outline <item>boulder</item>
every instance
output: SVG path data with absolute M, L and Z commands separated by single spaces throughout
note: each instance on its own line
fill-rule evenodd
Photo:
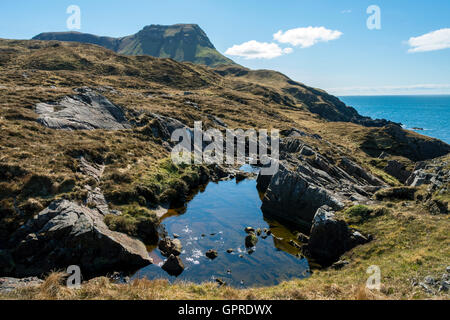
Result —
M 165 238 L 161 240 L 160 239 L 159 246 L 158 244 L 161 253 L 163 256 L 168 257 L 171 255 L 178 256 L 182 253 L 182 245 L 180 239 L 175 239 Z
M 184 270 L 184 265 L 182 261 L 179 256 L 170 255 L 161 268 L 165 271 L 170 275 L 173 276 L 179 276 Z
M 105 97 L 88 88 L 84 88 L 77 91 L 81 94 L 63 97 L 59 102 L 39 103 L 35 106 L 35 111 L 39 116 L 37 121 L 48 128 L 70 130 L 92 130 L 96 129 L 115 130 L 126 129 L 131 127 L 126 118 L 122 108 L 112 103 Z
M 331 208 L 324 206 L 318 209 L 314 217 L 308 244 L 308 250 L 312 258 L 321 264 L 328 265 L 338 260 L 341 255 L 357 245 L 362 244 L 368 241 L 366 237 L 362 236 L 359 232 L 351 230 L 345 221 L 337 220 Z
M 13 234 L 9 244 L 10 252 L 15 264 L 14 271 L 10 273 L 17 277 L 38 276 L 53 270 L 61 269 L 65 270 L 69 265 L 79 265 L 84 276 L 89 277 L 99 275 L 113 271 L 133 271 L 152 263 L 145 246 L 143 243 L 124 234 L 109 230 L 103 221 L 103 215 L 97 210 L 88 208 L 66 200 L 55 200 L 47 208 L 30 220 Z

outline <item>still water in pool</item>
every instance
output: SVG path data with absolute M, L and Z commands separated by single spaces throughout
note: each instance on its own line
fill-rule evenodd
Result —
M 261 201 L 254 179 L 248 179 L 237 183 L 233 180 L 210 183 L 200 191 L 187 203 L 185 208 L 169 210 L 163 218 L 163 224 L 170 237 L 177 233 L 183 246 L 183 251 L 180 256 L 185 266 L 184 272 L 176 278 L 169 275 L 161 269 L 164 259 L 157 248 L 149 248 L 154 264 L 139 270 L 133 278 L 168 279 L 173 282 L 180 281 L 200 282 L 213 281 L 218 278 L 235 287 L 249 287 L 274 285 L 292 278 L 303 278 L 309 276 L 309 266 L 307 260 L 298 255 L 300 250 L 288 243 L 292 239 L 296 240 L 295 230 L 291 230 L 276 221 L 263 217 L 261 210 Z M 248 226 L 255 228 L 268 229 L 273 233 L 265 239 L 258 237 L 258 243 L 250 255 L 245 247 L 245 239 L 247 235 L 244 230 Z M 219 256 L 212 261 L 204 255 L 210 249 L 217 250 Z M 233 253 L 227 253 L 227 249 L 233 249 Z

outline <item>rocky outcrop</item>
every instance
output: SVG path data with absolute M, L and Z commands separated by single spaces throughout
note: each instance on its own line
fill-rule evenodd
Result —
M 450 184 L 450 171 L 448 168 L 449 163 L 441 159 L 436 159 L 431 161 L 425 162 L 421 162 L 417 163 L 413 171 L 404 184 L 414 187 L 418 187 L 424 185 L 428 185 L 430 191 L 436 191 L 442 188 L 447 188 Z
M 7 274 L 18 277 L 35 276 L 44 274 L 52 270 L 65 269 L 70 265 L 79 265 L 84 276 L 89 277 L 112 271 L 133 271 L 152 263 L 145 246 L 143 243 L 124 234 L 109 230 L 103 221 L 103 215 L 97 211 L 66 200 L 56 200 L 50 206 L 31 219 L 14 233 L 9 244 L 9 252 L 15 264 L 14 269 Z
M 317 209 L 325 204 L 335 210 L 343 209 L 345 201 L 351 201 L 362 202 L 367 201 L 374 192 L 385 186 L 384 182 L 351 160 L 342 156 L 339 161 L 330 160 L 322 155 L 306 144 L 299 138 L 284 138 L 280 144 L 280 163 L 278 172 L 272 176 L 258 175 L 258 190 L 265 192 L 262 207 L 264 214 L 280 218 L 286 221 L 302 225 L 310 226 Z
M 92 130 L 96 129 L 117 130 L 130 128 L 129 124 L 122 108 L 110 102 L 108 99 L 89 88 L 78 89 L 79 94 L 65 97 L 58 102 L 38 103 L 35 107 L 35 111 L 39 116 L 37 121 L 45 126 L 53 129 L 76 130 Z
M 450 153 L 450 145 L 440 140 L 423 136 L 416 133 L 405 130 L 398 126 L 390 124 L 379 129 L 375 129 L 371 132 L 367 134 L 361 146 L 362 150 L 373 157 L 378 157 L 384 153 L 382 152 L 405 157 L 413 161 L 422 161 L 436 158 Z
M 405 165 L 395 160 L 390 160 L 387 165 L 384 169 L 385 172 L 398 179 L 400 182 L 405 183 L 411 174 L 411 172 L 407 170 L 406 171 Z
M 350 229 L 345 221 L 337 220 L 330 207 L 324 206 L 318 209 L 314 217 L 307 248 L 310 255 L 313 259 L 322 264 L 330 264 L 338 260 L 342 254 L 356 246 L 362 244 L 367 243 L 369 240 L 360 233 Z

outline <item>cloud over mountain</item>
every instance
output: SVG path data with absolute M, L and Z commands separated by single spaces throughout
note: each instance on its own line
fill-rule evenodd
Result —
M 255 40 L 250 41 L 246 42 L 239 45 L 235 45 L 228 49 L 224 54 L 241 57 L 247 59 L 270 59 L 278 57 L 284 54 L 290 54 L 293 50 L 292 48 L 288 48 L 282 49 L 279 45 L 275 43 L 259 42 Z
M 341 37 L 343 33 L 337 30 L 331 30 L 324 27 L 310 27 L 303 28 L 297 28 L 288 30 L 284 32 L 281 30 L 273 35 L 274 39 L 281 43 L 288 43 L 294 46 L 300 46 L 303 48 L 311 47 L 319 42 L 326 42 L 337 39 Z

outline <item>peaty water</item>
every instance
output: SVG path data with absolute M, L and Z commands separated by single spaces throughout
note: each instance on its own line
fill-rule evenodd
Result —
M 173 282 L 180 281 L 187 281 L 199 283 L 207 281 L 214 281 L 218 278 L 235 287 L 265 286 L 278 284 L 282 281 L 294 278 L 303 278 L 309 276 L 309 267 L 307 259 L 297 256 L 301 251 L 288 243 L 291 239 L 296 240 L 295 231 L 288 228 L 277 221 L 264 218 L 260 209 L 261 201 L 254 179 L 247 179 L 238 183 L 234 180 L 210 183 L 202 190 L 187 204 L 185 208 L 169 210 L 163 218 L 163 223 L 169 235 L 178 234 L 183 246 L 183 251 L 180 256 L 185 266 L 184 272 L 176 278 L 168 275 L 161 268 L 164 259 L 157 248 L 149 248 L 154 264 L 140 270 L 133 276 L 139 278 L 146 277 L 150 279 L 168 279 Z M 260 236 L 254 252 L 250 254 L 245 247 L 245 239 L 247 235 L 244 230 L 248 226 L 255 228 L 270 229 L 273 234 L 264 239 Z M 218 250 L 218 257 L 211 261 L 204 253 L 210 249 Z M 233 253 L 227 253 L 227 249 L 233 249 Z
M 348 96 L 338 97 L 346 104 L 353 107 L 362 115 L 374 118 L 385 119 L 401 123 L 408 129 L 415 131 L 421 134 L 440 139 L 450 144 L 450 95 L 435 95 L 437 96 L 426 95 L 422 96 Z M 424 130 L 415 130 L 412 128 L 420 128 Z

